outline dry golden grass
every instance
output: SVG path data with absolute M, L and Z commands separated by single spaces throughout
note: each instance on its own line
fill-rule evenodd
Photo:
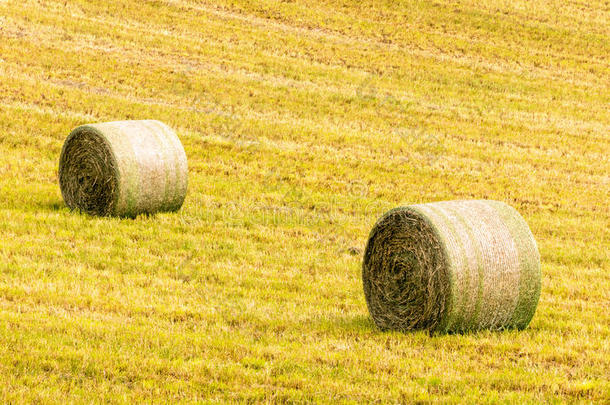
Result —
M 29 0 L 0 0 L 0 377 L 1 402 L 257 401 L 380 402 L 607 402 L 610 398 L 609 202 L 610 103 L 610 10 L 606 2 L 506 1 L 325 1 L 317 2 Z M 361 252 L 372 224 L 382 212 L 396 205 L 461 198 L 493 198 L 511 204 L 525 217 L 538 241 L 542 258 L 543 285 L 540 306 L 526 331 L 442 336 L 378 332 L 368 317 L 360 279 Z M 65 209 L 57 183 L 57 165 L 62 143 L 72 128 L 88 122 L 150 118 L 164 121 L 178 132 L 189 158 L 189 194 L 181 212 L 127 220 L 86 217 Z

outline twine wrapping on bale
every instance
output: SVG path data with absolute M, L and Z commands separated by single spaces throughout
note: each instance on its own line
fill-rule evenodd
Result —
M 362 274 L 365 297 L 370 314 L 378 328 L 403 331 L 426 330 L 433 332 L 461 332 L 489 329 L 526 328 L 533 316 L 539 300 L 541 282 L 540 257 L 534 238 L 525 221 L 515 209 L 499 201 L 473 200 L 467 201 L 449 201 L 407 206 L 390 210 L 379 219 L 372 229 L 365 249 Z
M 92 215 L 134 217 L 142 213 L 153 213 L 163 211 L 176 211 L 183 205 L 187 189 L 187 160 L 183 146 L 174 131 L 161 122 L 153 120 L 123 121 L 84 125 L 73 130 L 64 143 L 59 161 L 59 182 L 63 198 L 70 209 L 77 209 Z

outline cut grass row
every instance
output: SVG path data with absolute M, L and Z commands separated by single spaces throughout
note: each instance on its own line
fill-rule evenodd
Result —
M 607 374 L 610 337 L 608 255 L 610 250 L 609 171 L 608 9 L 604 2 L 441 2 L 303 2 L 97 1 L 29 1 L 0 1 L 0 334 L 0 397 L 5 401 L 81 402 L 90 399 L 124 402 L 159 400 L 375 401 L 516 402 L 602 401 L 610 396 Z M 509 202 L 524 215 L 537 238 L 542 256 L 543 287 L 539 310 L 527 331 L 434 337 L 377 332 L 367 315 L 360 279 L 360 252 L 376 216 L 395 205 L 455 198 L 492 198 Z M 91 218 L 66 210 L 57 187 L 57 158 L 69 130 L 88 121 L 158 118 L 176 129 L 189 156 L 190 192 L 181 212 L 128 220 Z

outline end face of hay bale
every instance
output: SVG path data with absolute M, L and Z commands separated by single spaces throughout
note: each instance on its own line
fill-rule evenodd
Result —
M 433 330 L 437 328 L 445 313 L 451 292 L 450 281 L 445 257 L 441 248 L 441 241 L 432 223 L 418 211 L 409 207 L 390 210 L 379 219 L 372 230 L 365 250 L 362 275 L 365 297 L 369 311 L 376 325 L 383 330 L 395 330 L 404 331 L 426 329 Z
M 68 137 L 62 150 L 59 167 L 59 177 L 62 194 L 67 205 L 72 209 L 77 209 L 93 215 L 108 215 L 133 217 L 139 214 L 178 210 L 183 204 L 187 190 L 187 160 L 183 147 L 175 133 L 162 122 L 151 120 L 122 121 L 85 125 L 74 129 Z
M 480 200 L 476 201 L 450 201 L 401 207 L 390 211 L 380 218 L 371 232 L 366 248 L 363 265 L 363 282 L 368 308 L 376 324 L 382 329 L 409 330 L 424 329 L 441 332 L 460 332 L 483 329 L 525 328 L 533 317 L 540 295 L 540 259 L 534 238 L 522 217 L 511 207 L 501 202 Z
M 116 206 L 118 195 L 118 188 L 117 163 L 112 152 L 111 146 L 102 134 L 95 127 L 84 125 L 73 130 L 64 143 L 59 161 L 59 181 L 63 199 L 71 210 L 77 209 L 92 215 L 109 215 L 113 213 Z

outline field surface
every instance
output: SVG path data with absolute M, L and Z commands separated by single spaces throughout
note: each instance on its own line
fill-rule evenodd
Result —
M 270 1 L 0 0 L 0 395 L 0 403 L 263 401 L 276 402 L 606 402 L 610 402 L 610 211 L 610 6 L 607 1 Z M 367 313 L 360 277 L 362 252 L 371 226 L 385 210 L 408 203 L 471 198 L 498 199 L 513 205 L 528 222 L 538 242 L 542 260 L 543 290 L 537 312 L 528 330 L 429 337 L 426 333 L 384 333 L 375 328 Z M 72 128 L 88 122 L 156 118 L 176 129 L 189 158 L 189 194 L 180 212 L 127 219 L 94 218 L 66 209 L 58 187 L 57 168 L 62 143 Z

